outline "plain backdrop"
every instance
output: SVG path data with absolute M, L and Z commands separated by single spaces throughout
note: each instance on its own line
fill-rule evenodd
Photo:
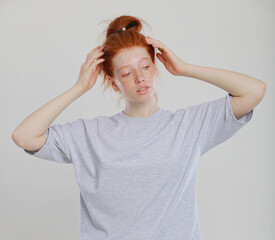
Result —
M 77 80 L 81 64 L 86 60 L 86 54 L 99 44 L 99 36 L 107 25 L 104 21 L 110 21 L 120 15 L 132 15 L 143 18 L 151 27 L 145 26 L 143 33 L 161 41 L 185 61 L 192 64 L 225 69 L 243 73 L 264 81 L 267 85 L 266 95 L 262 101 L 255 109 L 252 120 L 234 136 L 225 142 L 217 146 L 201 157 L 197 177 L 197 199 L 202 236 L 204 240 L 275 240 L 275 173 L 274 149 L 275 135 L 274 121 L 275 113 L 274 103 L 275 51 L 275 2 L 271 0 L 183 0 L 155 1 L 141 0 L 137 1 L 121 0 L 113 1 L 23 0 L 0 0 L 0 18 L 1 36 L 0 40 L 1 116 L 0 197 L 0 239 L 11 240 L 29 240 L 33 239 L 46 240 L 80 240 L 80 211 L 79 192 L 72 165 L 62 164 L 33 157 L 27 154 L 12 141 L 11 135 L 13 130 L 32 112 L 70 88 Z M 224 90 L 197 79 L 172 76 L 158 59 L 160 78 L 158 86 L 159 106 L 173 112 L 178 109 L 223 97 L 227 94 Z M 82 118 L 91 118 L 101 115 L 112 115 L 122 110 L 123 106 L 117 107 L 115 98 L 108 93 L 103 95 L 100 78 L 94 87 L 71 104 L 52 123 L 63 123 Z

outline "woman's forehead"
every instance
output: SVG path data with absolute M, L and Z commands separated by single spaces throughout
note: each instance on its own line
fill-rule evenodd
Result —
M 116 68 L 119 70 L 124 67 L 128 65 L 136 64 L 144 60 L 151 60 L 150 56 L 145 48 L 141 47 L 134 47 L 136 48 L 123 49 L 113 58 L 113 62 Z

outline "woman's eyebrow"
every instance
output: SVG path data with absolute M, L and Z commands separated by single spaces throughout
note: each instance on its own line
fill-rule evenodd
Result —
M 117 70 L 119 71 L 123 68 L 128 67 L 130 65 L 125 65 L 121 67 Z M 139 62 L 140 62 L 145 59 L 149 59 L 151 58 L 146 57 L 142 58 Z

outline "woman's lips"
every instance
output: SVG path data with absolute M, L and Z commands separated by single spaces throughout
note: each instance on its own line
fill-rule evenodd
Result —
M 146 94 L 149 90 L 149 87 L 146 87 L 146 89 L 137 91 L 138 93 L 144 95 L 142 94 Z

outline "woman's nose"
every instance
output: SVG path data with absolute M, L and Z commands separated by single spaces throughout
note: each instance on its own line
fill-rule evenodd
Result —
M 141 81 L 145 79 L 144 77 L 144 73 L 141 71 L 137 71 L 136 75 L 136 79 L 139 81 Z

